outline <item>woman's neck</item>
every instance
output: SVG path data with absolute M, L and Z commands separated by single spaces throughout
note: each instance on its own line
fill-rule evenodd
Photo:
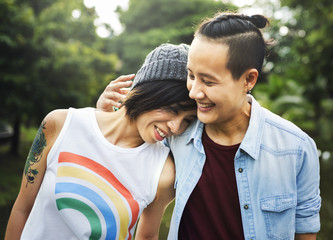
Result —
M 102 112 L 100 111 L 96 112 L 96 117 L 98 125 L 102 133 L 107 140 L 111 143 L 117 146 L 125 148 L 134 148 L 139 146 L 144 143 L 140 135 L 135 121 L 130 121 L 129 117 L 127 116 L 124 107 L 115 112 Z

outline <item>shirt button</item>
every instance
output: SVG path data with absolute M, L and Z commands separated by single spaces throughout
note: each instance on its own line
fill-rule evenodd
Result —
M 239 173 L 242 173 L 244 171 L 242 170 L 244 169 L 240 168 L 238 169 Z
M 245 211 L 246 210 L 250 207 L 246 204 L 244 206 Z

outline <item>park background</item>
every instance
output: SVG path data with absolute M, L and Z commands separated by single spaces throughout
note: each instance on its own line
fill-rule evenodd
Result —
M 268 16 L 272 24 L 265 31 L 264 37 L 276 39 L 276 43 L 265 63 L 262 75 L 252 93 L 261 105 L 298 125 L 316 141 L 320 157 L 322 206 L 321 213 L 321 230 L 318 235 L 318 240 L 331 240 L 333 235 L 333 173 L 333 123 L 333 2 L 329 0 L 249 0 L 250 5 L 236 5 L 238 1 L 192 0 L 129 0 L 126 7 L 118 7 L 115 11 L 104 6 L 103 10 L 119 16 L 121 30 L 104 21 L 98 14 L 93 0 L 0 0 L 0 238 L 3 236 L 10 211 L 19 189 L 24 163 L 38 126 L 46 114 L 56 108 L 95 106 L 98 97 L 109 82 L 121 74 L 136 73 L 146 54 L 161 43 L 191 43 L 194 29 L 203 17 L 212 16 L 216 11 L 236 10 L 250 14 L 260 13 Z M 167 210 L 160 231 L 160 239 L 166 238 L 172 208 L 172 204 Z

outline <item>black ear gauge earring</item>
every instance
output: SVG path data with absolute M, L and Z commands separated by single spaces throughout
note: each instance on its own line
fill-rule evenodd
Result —
M 249 89 L 247 93 L 247 94 L 251 94 L 251 89 Z

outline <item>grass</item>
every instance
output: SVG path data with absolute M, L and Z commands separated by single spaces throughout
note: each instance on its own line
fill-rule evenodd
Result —
M 6 227 L 10 212 L 12 206 L 15 200 L 19 190 L 24 161 L 17 161 L 16 157 L 11 156 L 11 155 L 0 152 L 0 173 L 1 177 L 0 184 L 0 239 L 4 238 L 5 227 Z M 0 151 L 3 151 L 3 147 L 1 147 Z

